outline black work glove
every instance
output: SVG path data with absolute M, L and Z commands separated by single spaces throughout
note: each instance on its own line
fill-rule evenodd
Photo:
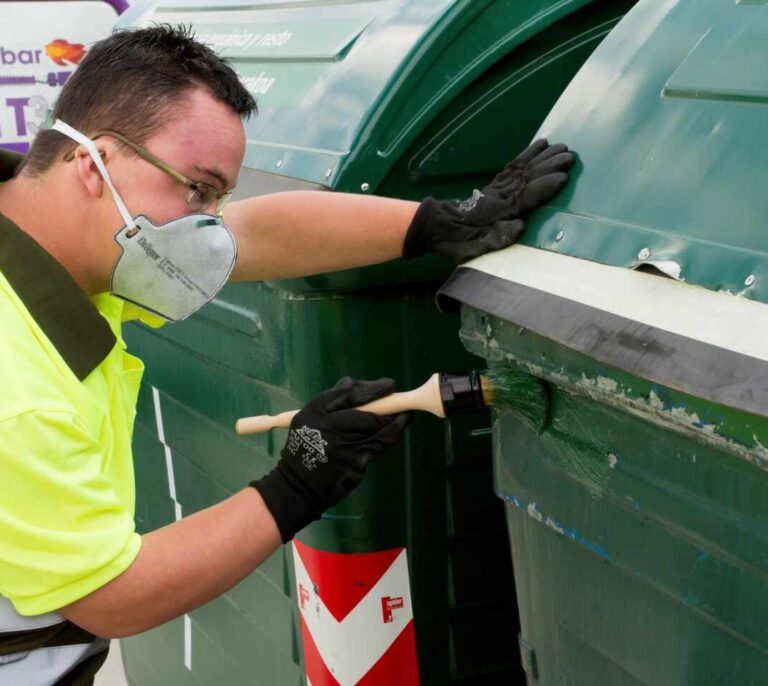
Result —
M 371 413 L 351 409 L 392 393 L 394 389 L 394 380 L 358 381 L 345 377 L 333 388 L 316 395 L 293 419 L 286 444 L 276 467 L 262 478 L 249 484 L 258 490 L 277 523 L 283 542 L 288 542 L 300 530 L 320 517 L 324 511 L 336 504 L 360 483 L 368 463 L 392 445 L 410 421 L 410 412 L 391 416 L 378 416 Z
M 411 259 L 429 252 L 435 252 L 461 263 L 490 251 L 507 247 L 517 242 L 525 229 L 525 224 L 521 218 L 551 199 L 565 186 L 568 180 L 568 172 L 574 161 L 574 157 L 563 144 L 550 145 L 544 138 L 532 144 L 498 174 L 490 184 L 481 190 L 475 190 L 472 197 L 464 201 L 427 199 L 422 202 L 409 228 L 404 242 L 403 257 Z

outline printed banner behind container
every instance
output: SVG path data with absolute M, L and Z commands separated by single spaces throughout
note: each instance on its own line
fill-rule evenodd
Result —
M 86 54 L 91 44 L 109 34 L 117 17 L 128 5 L 122 0 L 92 0 L 68 2 L 4 2 L 0 1 L 0 11 L 2 18 L 0 25 L 0 147 L 25 153 L 62 88 Z

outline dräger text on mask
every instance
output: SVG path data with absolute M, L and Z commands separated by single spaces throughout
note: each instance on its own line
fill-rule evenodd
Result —
M 160 255 L 154 250 L 154 247 L 151 242 L 147 240 L 141 235 L 138 239 L 138 243 L 144 250 L 147 256 L 155 260 L 159 259 Z

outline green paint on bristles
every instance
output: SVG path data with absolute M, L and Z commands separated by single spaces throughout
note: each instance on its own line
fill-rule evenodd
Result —
M 526 427 L 539 435 L 548 425 L 550 414 L 551 399 L 549 385 L 544 381 L 515 367 L 497 366 L 480 372 L 481 383 L 486 404 L 490 406 L 508 411 L 519 418 Z

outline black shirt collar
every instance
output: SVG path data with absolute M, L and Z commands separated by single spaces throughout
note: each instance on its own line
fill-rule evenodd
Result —
M 67 271 L 39 244 L 7 218 L 0 214 L 0 270 L 32 316 L 77 378 L 82 381 L 104 360 L 116 343 L 116 338 L 108 323 Z M 0 151 L 0 182 L 9 179 L 21 157 Z

